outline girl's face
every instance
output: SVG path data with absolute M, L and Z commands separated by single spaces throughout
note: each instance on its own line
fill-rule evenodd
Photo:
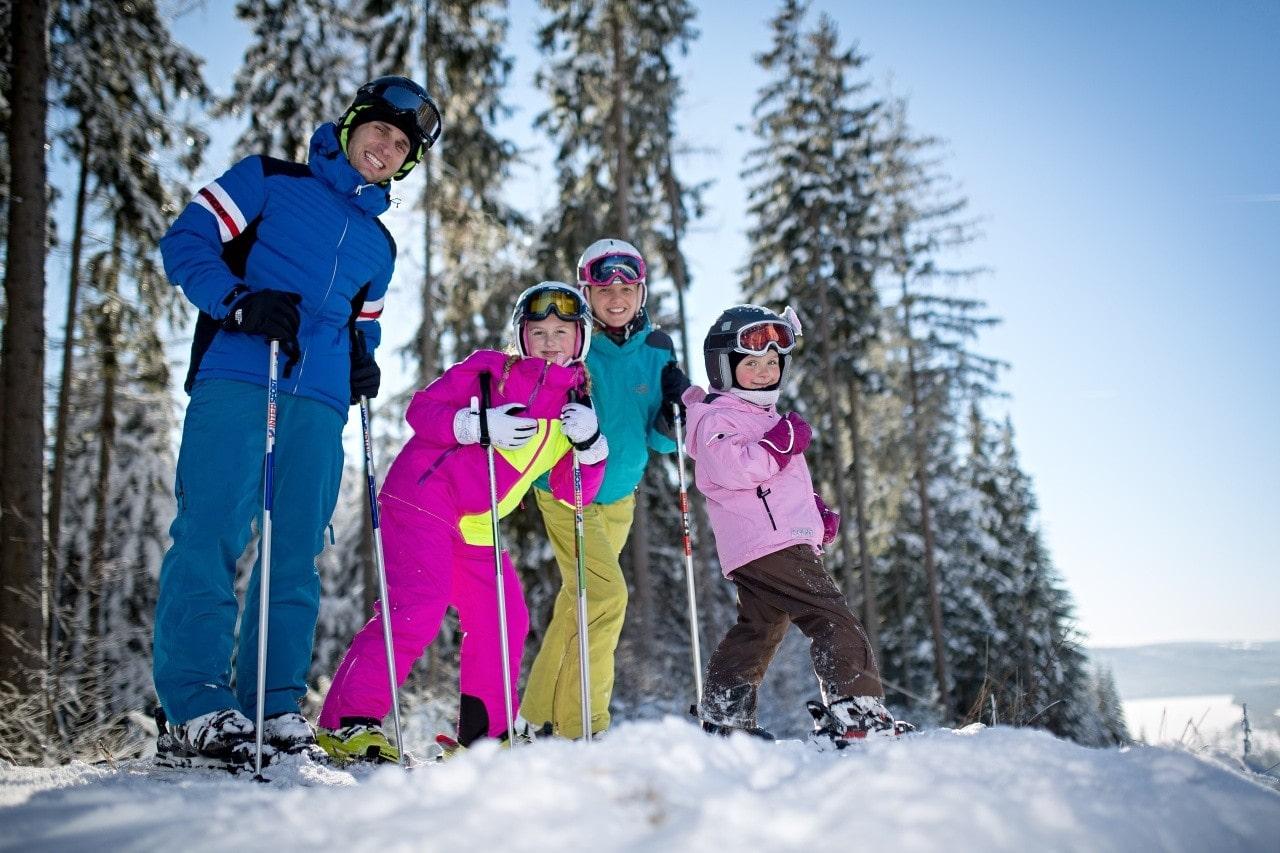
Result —
M 597 320 L 611 327 L 618 328 L 624 326 L 634 318 L 639 310 L 641 299 L 641 285 L 618 282 L 605 286 L 589 286 L 584 288 L 588 304 Z
M 578 323 L 563 320 L 553 314 L 541 320 L 526 320 L 524 330 L 526 351 L 532 356 L 541 358 L 556 365 L 567 365 L 577 351 Z
M 764 356 L 747 355 L 735 369 L 735 378 L 738 385 L 747 390 L 757 390 L 769 387 L 777 383 L 780 377 L 780 366 L 779 355 L 771 349 Z

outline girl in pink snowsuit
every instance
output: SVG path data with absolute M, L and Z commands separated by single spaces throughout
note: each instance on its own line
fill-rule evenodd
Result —
M 712 654 L 698 711 L 705 730 L 721 734 L 739 730 L 772 739 L 756 722 L 758 687 L 790 624 L 795 623 L 811 642 L 811 656 L 824 702 L 810 702 L 809 709 L 822 742 L 840 747 L 873 733 L 895 734 L 902 730 L 882 703 L 883 690 L 870 642 L 823 563 L 823 548 L 835 540 L 840 518 L 817 495 L 803 454 L 811 439 L 811 427 L 794 411 L 782 415 L 775 409 L 788 358 L 800 333 L 799 320 L 790 308 L 781 315 L 757 306 L 741 305 L 725 310 L 712 326 L 703 347 L 711 395 L 693 386 L 683 396 L 687 409 L 686 448 L 696 463 L 696 486 L 705 495 L 722 571 L 737 587 L 738 619 Z
M 405 415 L 414 433 L 392 465 L 380 494 L 381 523 L 398 685 L 438 633 L 447 605 L 457 609 L 461 631 L 459 744 L 466 745 L 480 737 L 506 735 L 506 719 L 486 450 L 479 444 L 479 400 L 486 377 L 489 385 L 488 427 L 494 443 L 499 518 L 513 511 L 535 479 L 547 471 L 554 496 L 573 502 L 572 450 L 578 448 L 585 502 L 593 498 L 603 477 L 608 447 L 590 407 L 574 401 L 587 392 L 587 374 L 582 363 L 590 338 L 590 314 L 577 290 L 557 282 L 545 282 L 522 293 L 513 316 L 518 355 L 478 350 L 415 395 Z M 396 753 L 378 727 L 391 705 L 382 624 L 388 609 L 379 601 L 373 618 L 357 633 L 335 675 L 319 719 L 321 745 L 336 758 L 396 760 Z M 516 685 L 529 619 L 517 573 L 506 552 L 502 552 L 505 593 L 512 707 L 517 709 Z

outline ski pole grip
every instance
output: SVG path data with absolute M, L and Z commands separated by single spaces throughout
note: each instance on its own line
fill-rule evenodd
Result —
M 488 425 L 487 414 L 490 407 L 490 392 L 491 374 L 486 371 L 480 374 L 481 393 L 479 413 L 480 433 L 480 446 L 485 447 L 491 446 L 491 442 Z

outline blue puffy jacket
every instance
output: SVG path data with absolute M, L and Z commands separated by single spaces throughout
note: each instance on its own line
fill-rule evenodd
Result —
M 351 348 L 356 327 L 363 331 L 371 353 L 380 342 L 380 315 L 396 258 L 395 242 L 377 217 L 390 206 L 389 184 L 367 184 L 340 149 L 333 123 L 320 126 L 311 139 L 309 162 L 305 165 L 261 156 L 247 157 L 199 191 L 174 222 L 160 243 L 167 275 L 200 311 L 186 386 L 188 391 L 197 379 L 220 378 L 267 385 L 268 342 L 260 336 L 221 331 L 220 322 L 243 292 L 271 289 L 300 294 L 299 361 L 279 383 L 280 391 L 325 402 L 346 416 L 349 405 Z

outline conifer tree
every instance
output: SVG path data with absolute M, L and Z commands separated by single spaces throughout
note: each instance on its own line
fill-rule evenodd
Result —
M 425 177 L 419 204 L 423 217 L 420 300 L 421 320 L 409 353 L 417 364 L 416 388 L 436 377 L 443 365 L 466 356 L 475 345 L 475 309 L 495 300 L 501 305 L 518 292 L 516 271 L 524 264 L 513 247 L 520 245 L 526 224 L 522 216 L 502 200 L 501 193 L 516 158 L 515 144 L 497 134 L 496 123 L 511 112 L 503 99 L 513 61 L 504 51 L 508 25 L 505 0 L 442 0 L 425 4 L 406 0 L 368 0 L 362 5 L 367 15 L 378 16 L 370 56 L 370 76 L 420 69 L 427 88 L 443 109 L 445 134 L 419 168 Z M 494 329 L 500 336 L 506 323 L 500 322 Z
M 552 138 L 557 197 L 540 224 L 536 244 L 535 268 L 554 278 L 573 276 L 580 251 L 601 236 L 619 236 L 640 248 L 650 265 L 648 311 L 660 323 L 664 318 L 658 282 L 684 266 L 673 235 L 687 226 L 689 212 L 698 210 L 698 188 L 681 184 L 673 168 L 674 113 L 681 90 L 672 60 L 694 40 L 693 7 L 685 0 L 542 0 L 550 17 L 539 33 L 539 47 L 547 59 L 536 75 L 536 84 L 548 94 L 551 104 L 534 122 Z M 653 464 L 638 493 L 635 516 L 624 560 L 629 558 L 631 602 L 619 653 L 621 661 L 638 648 L 651 651 L 657 637 L 688 635 L 688 626 L 677 622 L 687 605 L 671 597 L 677 572 L 683 572 L 677 514 L 672 512 L 674 465 Z M 617 694 L 626 702 L 628 692 L 673 666 L 688 670 L 687 644 L 658 659 L 642 650 L 627 682 L 619 682 Z
M 347 12 L 349 3 L 344 0 L 241 0 L 236 6 L 236 16 L 251 25 L 254 39 L 246 50 L 242 66 L 236 74 L 232 94 L 217 105 L 214 116 L 246 116 L 248 124 L 235 145 L 235 158 L 259 154 L 305 163 L 313 130 L 323 123 L 336 120 L 348 104 L 355 89 L 364 80 L 354 80 L 352 30 L 358 24 Z
M 774 42 L 757 60 L 770 75 L 753 112 L 761 144 L 751 152 L 743 176 L 750 181 L 751 247 L 744 290 L 749 300 L 778 307 L 790 301 L 809 324 L 809 343 L 790 355 L 787 393 L 795 395 L 800 412 L 815 421 L 817 439 L 810 453 L 816 472 L 828 472 L 815 483 L 848 520 L 855 517 L 846 483 L 859 446 L 849 439 L 847 428 L 853 403 L 845 377 L 860 375 L 864 350 L 878 323 L 876 295 L 872 286 L 880 239 L 873 216 L 872 168 L 878 142 L 871 131 L 880 104 L 868 95 L 868 83 L 852 79 L 866 61 L 855 49 L 840 49 L 835 24 L 824 15 L 811 33 L 802 30 L 808 3 L 787 0 L 772 22 Z M 864 621 L 874 651 L 878 646 L 878 609 L 869 571 L 856 571 L 868 564 L 870 556 L 849 546 L 852 524 L 842 525 L 842 545 L 829 560 L 851 599 L 862 598 Z

